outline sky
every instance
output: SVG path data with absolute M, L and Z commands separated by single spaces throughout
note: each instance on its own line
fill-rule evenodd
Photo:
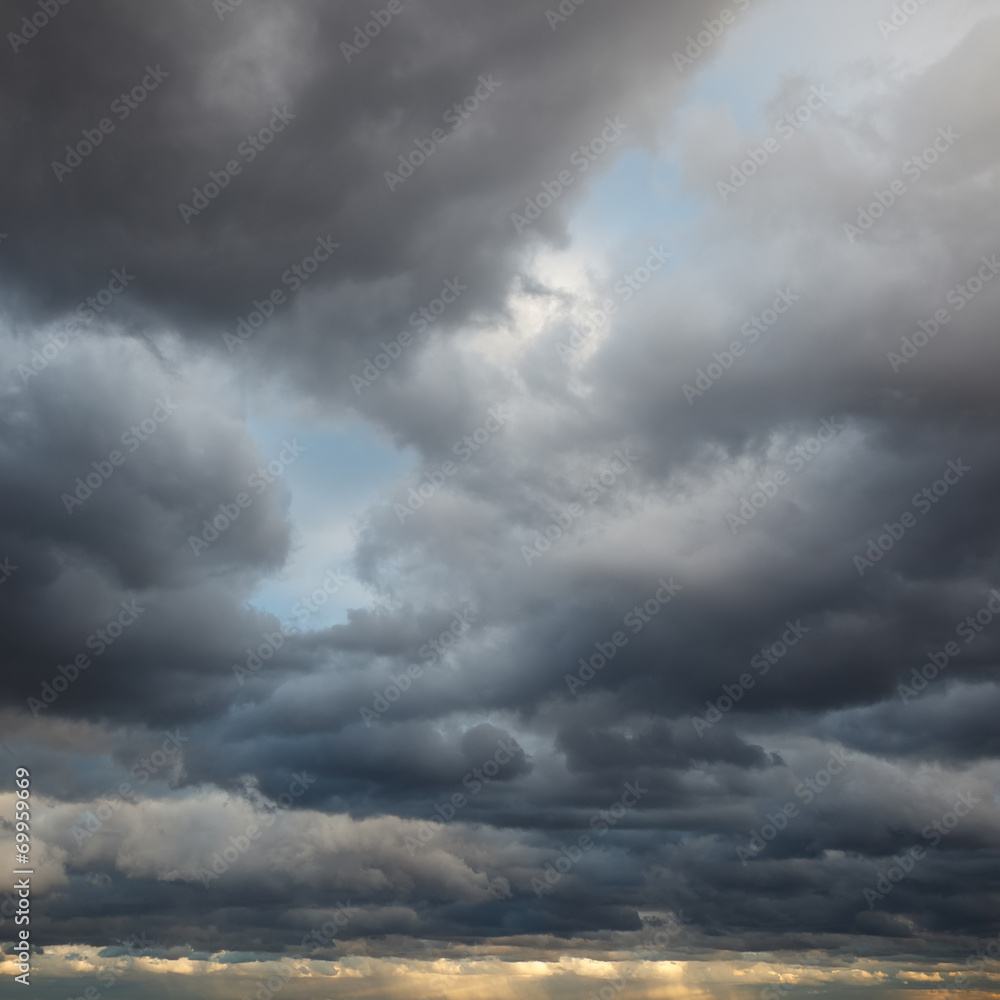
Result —
M 10 0 L 0 12 L 0 231 L 0 896 L 0 974 L 44 1000 L 180 998 L 666 1000 L 1000 997 L 1000 564 L 998 424 L 1000 9 L 988 0 L 734 0 L 727 6 L 691 1 L 284 0 Z

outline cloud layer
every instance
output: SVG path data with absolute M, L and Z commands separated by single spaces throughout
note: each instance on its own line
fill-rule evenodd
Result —
M 997 20 L 970 4 L 940 33 L 928 8 L 889 31 L 858 5 L 819 5 L 822 32 L 780 0 L 714 22 L 699 3 L 571 6 L 563 21 L 519 0 L 498 5 L 400 0 L 380 11 L 300 0 L 273 9 L 172 0 L 153 11 L 109 1 L 63 8 L 3 60 L 4 148 L 0 405 L 0 607 L 5 750 L 34 775 L 35 939 L 52 956 L 65 944 L 99 950 L 141 928 L 178 976 L 283 956 L 304 974 L 379 979 L 394 962 L 416 984 L 434 959 L 549 963 L 553 978 L 524 988 L 569 996 L 585 962 L 645 960 L 698 995 L 729 990 L 717 964 L 758 952 L 773 969 L 811 955 L 831 989 L 910 988 L 996 937 L 998 632 L 997 291 Z M 350 550 L 351 606 L 331 624 L 329 538 L 301 513 L 338 503 L 338 483 L 361 475 L 330 442 L 357 421 L 408 465 L 334 533 Z M 354 912 L 336 939 L 302 941 L 340 905 Z M 642 942 L 681 911 L 686 929 L 667 945 Z M 780 28 L 804 47 L 766 68 Z M 277 579 L 296 599 L 280 609 L 265 596 Z M 12 32 L 37 6 L 16 2 L 6 16 Z

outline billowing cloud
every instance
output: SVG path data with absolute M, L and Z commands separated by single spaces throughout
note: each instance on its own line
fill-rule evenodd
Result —
M 42 989 L 85 990 L 137 929 L 150 936 L 123 973 L 149 996 L 174 989 L 241 996 L 275 974 L 287 996 L 371 990 L 576 996 L 625 977 L 634 995 L 730 995 L 733 989 L 995 991 L 992 967 L 962 964 L 996 936 L 998 663 L 1000 595 L 996 518 L 997 112 L 997 18 L 968 2 L 947 19 L 930 5 L 819 4 L 809 20 L 786 0 L 738 1 L 723 13 L 692 3 L 466 5 L 396 0 L 380 9 L 302 0 L 281 5 L 175 0 L 148 11 L 105 0 L 85 5 L 11 4 L 5 82 L 0 408 L 0 603 L 4 754 L 32 774 L 33 939 Z M 0 844 L 13 851 L 15 788 L 5 777 Z M 17 899 L 4 897 L 2 931 L 8 936 Z

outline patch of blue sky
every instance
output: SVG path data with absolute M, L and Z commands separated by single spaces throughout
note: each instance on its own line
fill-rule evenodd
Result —
M 636 257 L 636 265 L 642 262 L 649 246 L 662 246 L 675 256 L 671 259 L 675 264 L 682 256 L 677 236 L 698 220 L 701 210 L 697 200 L 678 194 L 679 172 L 677 165 L 643 150 L 632 149 L 623 154 L 611 169 L 593 183 L 587 198 L 574 212 L 569 228 L 576 250 L 589 260 L 605 259 L 625 264 Z
M 294 439 L 306 450 L 285 469 L 281 479 L 291 498 L 289 515 L 293 526 L 293 549 L 282 573 L 261 583 L 249 604 L 308 630 L 321 629 L 345 622 L 348 608 L 371 606 L 373 594 L 352 575 L 352 560 L 356 541 L 354 528 L 364 511 L 384 494 L 386 487 L 405 473 L 417 460 L 411 449 L 401 450 L 360 421 L 344 426 L 317 427 L 288 417 L 271 414 L 251 416 L 246 422 L 265 460 L 278 456 L 284 441 Z M 311 599 L 315 612 L 304 606 L 309 618 L 302 622 L 302 602 Z

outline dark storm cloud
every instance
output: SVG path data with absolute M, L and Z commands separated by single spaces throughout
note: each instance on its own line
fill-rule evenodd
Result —
M 77 345 L 73 367 L 53 364 L 4 396 L 2 407 L 6 444 L 3 455 L 3 541 L 16 570 L 5 584 L 3 613 L 10 636 L 4 682 L 13 703 L 34 699 L 31 712 L 144 719 L 152 705 L 164 723 L 222 708 L 235 681 L 229 653 L 255 640 L 273 620 L 248 614 L 240 603 L 259 574 L 282 563 L 290 541 L 280 479 L 258 491 L 246 483 L 272 456 L 260 456 L 238 417 L 235 396 L 226 405 L 217 385 L 212 407 L 202 395 L 213 376 L 207 369 L 160 360 L 143 342 L 108 334 L 106 340 Z M 221 531 L 211 546 L 195 547 L 222 502 L 230 506 L 242 490 L 254 501 L 240 512 L 240 530 Z M 200 677 L 204 686 L 195 693 L 184 676 Z M 38 340 L 17 351 L 25 360 Z
M 982 890 L 997 880 L 994 709 L 1000 622 L 977 616 L 997 585 L 995 295 L 986 290 L 897 372 L 889 356 L 996 247 L 996 204 L 982 192 L 1000 137 L 994 104 L 965 98 L 993 87 L 997 22 L 986 22 L 937 65 L 889 89 L 886 133 L 873 137 L 870 104 L 830 112 L 729 204 L 713 203 L 675 241 L 686 257 L 619 314 L 589 359 L 565 363 L 555 350 L 585 303 L 555 278 L 526 273 L 538 233 L 559 248 L 582 183 L 520 235 L 509 217 L 617 114 L 630 124 L 623 143 L 652 143 L 670 124 L 678 81 L 668 54 L 704 14 L 698 4 L 585 5 L 554 33 L 537 4 L 409 4 L 350 62 L 341 49 L 369 8 L 308 2 L 240 7 L 220 20 L 209 5 L 73 2 L 0 68 L 11 111 L 5 122 L 2 273 L 11 295 L 2 422 L 0 542 L 15 568 L 1 585 L 5 703 L 47 798 L 43 940 L 107 943 L 141 913 L 153 937 L 171 947 L 293 952 L 319 912 L 348 897 L 360 908 L 343 948 L 389 954 L 520 935 L 539 950 L 585 933 L 637 934 L 644 913 L 682 908 L 693 917 L 691 951 L 842 948 L 858 934 L 871 954 L 948 954 L 996 927 Z M 257 494 L 250 479 L 262 465 L 325 459 L 261 453 L 249 434 L 233 368 L 325 409 L 350 405 L 419 455 L 416 473 L 389 485 L 358 527 L 355 571 L 376 597 L 337 626 L 293 632 L 245 602 L 287 562 L 295 538 L 283 476 Z M 694 111 L 676 130 L 685 195 L 706 199 L 752 136 L 712 111 Z M 841 227 L 941 127 L 962 135 L 940 163 L 856 246 Z M 466 286 L 432 332 L 361 393 L 348 381 L 452 279 Z M 186 734 L 179 758 L 85 838 L 72 831 L 173 726 Z M 393 192 L 382 175 L 488 74 L 501 83 L 479 109 Z M 54 321 L 106 286 L 112 267 L 135 275 L 134 284 L 59 358 L 35 360 Z M 229 352 L 221 339 L 323 240 L 340 243 L 260 331 Z M 400 503 L 504 402 L 504 427 L 422 506 L 400 518 Z M 682 389 L 783 292 L 792 308 L 693 400 Z M 176 206 L 239 154 L 239 143 L 273 118 L 283 131 L 186 222 Z M 143 609 L 47 707 L 26 708 L 126 602 Z M 605 811 L 615 826 L 542 893 L 533 885 Z M 929 856 L 876 907 L 861 892 L 915 844 Z M 114 124 L 99 146 L 59 180 L 50 162 L 109 113 Z M 267 814 L 277 823 L 206 886 L 197 873 Z M 982 802 L 933 849 L 924 833 L 967 788 Z M 108 477 L 100 472 L 123 436 L 159 406 L 164 418 Z M 911 698 L 899 689 L 950 641 L 961 651 Z M 798 811 L 752 860 L 738 854 L 789 802 Z M 149 93 L 121 118 L 110 102 L 133 85 Z M 784 81 L 774 109 L 799 100 L 813 81 Z M 858 755 L 814 792 L 835 752 Z M 310 780 L 288 808 L 274 807 L 299 774 Z M 629 784 L 647 789 L 636 804 L 611 814 Z M 618 271 L 636 266 L 631 245 L 614 251 Z M 95 472 L 102 481 L 87 497 L 74 481 Z
M 635 104 L 637 87 L 675 79 L 663 62 L 663 38 L 685 30 L 698 5 L 643 3 L 627 17 L 600 5 L 580 12 L 571 26 L 554 34 L 536 5 L 409 4 L 356 56 L 340 49 L 371 16 L 367 7 L 299 0 L 276 9 L 247 5 L 220 20 L 209 4 L 174 2 L 149 15 L 117 1 L 68 6 L 1 70 L 11 106 L 5 130 L 5 189 L 0 207 L 12 236 L 2 267 L 28 310 L 53 314 L 98 289 L 108 268 L 124 264 L 136 273 L 136 298 L 151 310 L 150 322 L 167 319 L 189 334 L 216 340 L 276 287 L 294 300 L 280 308 L 287 315 L 308 295 L 322 294 L 324 303 L 293 331 L 294 349 L 346 370 L 379 340 L 405 327 L 409 313 L 438 295 L 443 281 L 456 275 L 470 288 L 444 322 L 460 322 L 477 305 L 498 308 L 516 264 L 511 252 L 523 243 L 509 217 L 627 102 L 632 141 L 648 129 L 652 110 Z M 383 175 L 437 127 L 450 134 L 426 163 L 393 192 Z M 178 207 L 234 159 L 242 169 L 197 216 L 182 219 Z M 327 235 L 342 245 L 296 295 L 300 280 L 286 275 Z M 104 118 L 112 129 L 70 173 L 52 168 Z M 282 128 L 270 145 L 239 147 L 269 122 Z M 564 212 L 562 204 L 538 223 L 539 230 L 558 234 Z M 476 94 L 482 105 L 462 119 L 451 107 Z M 6 10 L 12 25 L 35 8 L 26 1 Z M 148 90 L 138 103 L 119 96 L 135 87 Z M 273 107 L 295 116 L 285 124 L 273 121 Z M 625 51 L 636 76 L 618 71 Z M 290 342 L 282 337 L 283 364 L 288 364 Z M 333 389 L 349 391 L 346 372 Z M 167 75 L 152 79 L 146 66 Z

